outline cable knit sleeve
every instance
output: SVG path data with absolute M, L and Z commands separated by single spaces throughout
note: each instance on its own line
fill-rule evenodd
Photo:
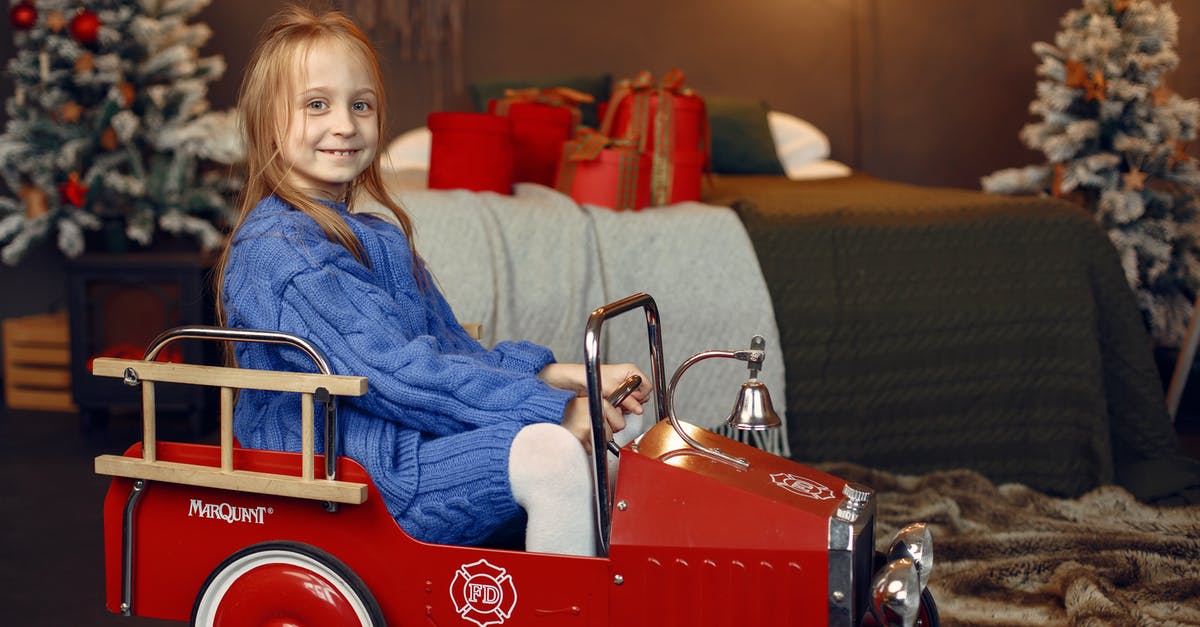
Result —
M 312 232 L 255 234 L 254 229 L 244 229 L 233 249 L 226 281 L 226 295 L 231 323 L 249 328 L 274 328 L 304 337 L 323 350 L 337 373 L 367 376 L 369 391 L 364 397 L 344 400 L 369 413 L 430 434 L 442 435 L 494 424 L 560 422 L 571 393 L 548 387 L 532 373 L 544 357 L 535 350 L 514 351 L 512 359 L 505 351 L 466 353 L 445 350 L 444 339 L 428 334 L 425 295 L 413 282 L 411 290 L 385 290 L 374 271 L 358 263 L 345 249 Z M 256 348 L 265 351 L 281 349 L 266 346 Z
M 529 341 L 500 341 L 489 351 L 476 340 L 468 335 L 458 322 L 448 303 L 440 292 L 435 289 L 429 289 L 430 295 L 439 317 L 450 322 L 448 335 L 452 336 L 452 343 L 454 350 L 476 354 L 479 359 L 496 367 L 535 375 L 548 365 L 556 361 L 551 350 L 547 348 Z

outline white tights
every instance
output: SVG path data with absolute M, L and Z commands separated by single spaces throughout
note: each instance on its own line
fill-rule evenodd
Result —
M 594 502 L 592 478 L 593 462 L 574 435 L 559 425 L 543 423 L 527 426 L 520 430 L 514 439 L 510 451 L 509 476 L 515 500 L 527 511 L 526 547 L 527 551 L 575 555 L 596 555 Z M 641 432 L 645 416 L 629 414 L 626 418 L 626 429 L 616 435 L 615 440 L 621 447 Z M 611 494 L 618 468 L 616 457 L 605 453 L 608 463 L 609 489 Z
M 514 498 L 527 512 L 526 551 L 591 556 L 596 554 L 593 493 L 589 457 L 578 440 L 562 426 L 553 424 L 535 424 L 522 428 L 514 439 L 510 450 L 509 475 Z

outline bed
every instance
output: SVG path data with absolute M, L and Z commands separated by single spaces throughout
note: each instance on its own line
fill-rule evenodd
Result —
M 459 315 L 490 330 L 489 341 L 523 336 L 542 341 L 568 360 L 579 358 L 583 323 L 590 308 L 640 290 L 665 300 L 667 373 L 694 351 L 742 346 L 752 332 L 765 334 L 771 361 L 763 374 L 786 420 L 786 433 L 755 444 L 803 462 L 852 462 L 906 475 L 966 467 L 1000 483 L 1017 482 L 1050 495 L 1073 497 L 1104 484 L 1120 484 L 1144 501 L 1186 497 L 1200 481 L 1196 463 L 1178 453 L 1149 339 L 1107 237 L 1081 208 L 1059 200 L 912 186 L 876 179 L 829 160 L 828 138 L 800 118 L 762 109 L 760 132 L 781 167 L 778 175 L 730 174 L 747 156 L 716 165 L 702 202 L 623 213 L 580 205 L 546 187 L 518 183 L 513 196 L 422 190 L 428 151 L 428 131 L 407 132 L 389 145 L 392 189 L 415 216 L 418 242 Z M 717 389 L 738 383 L 707 367 L 689 391 L 681 382 L 679 416 L 711 428 L 719 424 Z M 636 340 L 609 356 L 636 361 Z M 726 136 L 754 136 L 744 124 Z

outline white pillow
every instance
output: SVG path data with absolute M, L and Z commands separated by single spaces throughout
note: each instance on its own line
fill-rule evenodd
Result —
M 840 178 L 849 176 L 853 173 L 851 167 L 836 161 L 823 159 L 785 168 L 786 176 L 792 180 L 810 180 Z
M 390 172 L 405 170 L 428 170 L 429 166 L 431 149 L 431 131 L 426 127 L 420 127 L 404 133 L 396 138 L 389 144 L 383 157 L 381 165 L 383 170 Z
M 792 115 L 776 111 L 769 111 L 767 115 L 768 123 L 776 148 L 777 154 L 786 172 L 807 164 L 829 158 L 831 149 L 828 137 L 811 123 Z

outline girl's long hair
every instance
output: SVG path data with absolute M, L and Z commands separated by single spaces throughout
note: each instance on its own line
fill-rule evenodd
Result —
M 281 150 L 288 132 L 290 100 L 299 83 L 304 59 L 315 44 L 326 42 L 340 43 L 356 54 L 369 69 L 377 99 L 378 138 L 385 137 L 387 106 L 382 74 L 375 50 L 366 35 L 343 13 L 331 10 L 318 13 L 295 5 L 280 10 L 266 24 L 245 72 L 239 92 L 237 109 L 247 152 L 247 180 L 241 196 L 238 216 L 214 268 L 213 279 L 217 324 L 228 323 L 222 302 L 224 277 L 234 237 L 253 208 L 264 198 L 274 195 L 314 219 L 330 239 L 348 249 L 360 263 L 369 264 L 361 243 L 336 211 L 311 198 L 301 189 L 289 182 L 289 166 L 283 161 Z M 413 226 L 408 216 L 386 191 L 380 171 L 382 152 L 378 150 L 371 164 L 349 184 L 346 199 L 349 204 L 360 194 L 366 194 L 391 211 L 407 237 L 415 276 L 422 277 L 421 264 L 413 243 Z

